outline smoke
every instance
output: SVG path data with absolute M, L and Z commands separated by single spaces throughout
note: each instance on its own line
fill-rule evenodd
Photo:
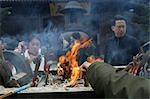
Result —
M 29 33 L 18 34 L 14 36 L 6 35 L 0 37 L 2 38 L 0 38 L 2 42 L 5 46 L 5 49 L 9 50 L 13 50 L 17 47 L 19 42 L 24 41 L 28 43 L 30 39 L 30 36 L 34 35 L 35 36 L 40 38 L 42 51 L 44 51 L 46 50 L 42 48 L 46 48 L 50 51 L 52 51 L 57 54 L 58 50 L 61 50 L 60 44 L 61 44 L 59 39 L 60 33 L 62 33 L 62 31 L 61 31 L 50 21 L 49 21 L 47 26 L 43 29 L 44 30 L 40 32 L 34 31 L 33 31 Z
M 100 34 L 99 39 L 93 39 L 99 42 L 100 40 L 101 48 L 103 50 L 105 41 L 108 37 L 113 35 L 112 31 L 111 30 L 110 21 L 114 16 L 118 14 L 122 15 L 127 18 L 128 22 L 127 29 L 127 33 L 130 35 L 134 36 L 140 40 L 140 42 L 144 42 L 149 38 L 143 39 L 143 36 L 147 37 L 148 33 L 139 25 L 142 22 L 137 20 L 142 19 L 147 19 L 148 21 L 148 17 L 143 17 L 148 15 L 148 11 L 144 12 L 147 7 L 145 9 L 145 5 L 148 4 L 148 0 L 141 0 L 143 1 L 137 0 L 131 0 L 127 1 L 121 0 L 89 0 L 90 4 L 90 5 L 87 12 L 83 17 L 80 13 L 77 15 L 79 19 L 79 22 L 81 22 L 81 28 L 83 32 L 87 33 L 90 37 L 94 37 Z M 21 5 L 17 4 L 12 6 L 12 11 L 11 13 L 12 15 L 10 19 L 11 21 L 8 22 L 7 25 L 2 24 L 2 27 L 7 27 L 10 29 L 6 29 L 6 33 L 10 32 L 11 34 L 15 34 L 16 39 L 14 39 L 18 42 L 23 40 L 28 41 L 29 36 L 30 34 L 34 34 L 38 35 L 41 39 L 42 45 L 45 46 L 52 47 L 55 51 L 60 50 L 60 42 L 59 38 L 60 34 L 64 32 L 64 31 L 59 28 L 54 24 L 53 23 L 53 19 L 51 19 L 48 23 L 46 27 L 42 27 L 44 26 L 44 19 L 42 20 L 41 16 L 48 15 L 45 13 L 49 12 L 49 5 L 43 2 L 44 6 L 40 7 L 41 6 L 30 2 L 32 4 L 26 3 L 22 3 Z M 141 10 L 141 6 L 139 6 L 140 4 L 144 5 L 142 12 Z M 15 6 L 15 11 L 13 7 L 13 6 Z M 140 18 L 139 15 L 143 15 Z M 29 5 L 30 6 L 32 7 L 30 9 Z M 12 16 L 15 14 L 15 17 Z M 9 28 L 9 27 L 13 27 L 14 28 Z M 19 7 L 24 6 L 21 8 Z M 59 24 L 59 23 L 60 22 L 56 23 Z M 137 23 L 139 23 L 138 24 L 134 24 Z M 7 36 L 3 37 L 6 38 L 6 37 Z M 141 12 L 140 14 L 138 13 Z
M 13 36 L 4 36 L 0 38 L 0 39 L 2 42 L 2 43 L 5 47 L 5 49 L 9 50 L 13 50 L 17 47 L 18 43 L 18 40 Z
M 44 31 L 39 32 L 35 31 L 30 33 L 30 35 L 33 35 L 39 37 L 41 42 L 41 47 L 43 50 L 44 52 L 45 48 L 46 48 L 50 50 L 56 51 L 54 52 L 57 53 L 57 51 L 61 49 L 60 44 L 61 44 L 60 41 L 59 37 L 62 32 L 62 31 L 57 28 L 51 21 L 48 21 L 48 22 L 47 26 L 42 30 Z M 20 35 L 17 37 L 23 37 L 20 39 L 27 41 L 29 41 L 28 37 L 29 39 L 29 35 L 28 33 L 24 33 L 24 35 Z
M 45 47 L 54 50 L 57 54 L 57 51 L 61 49 L 60 46 L 60 41 L 59 39 L 60 33 L 64 32 L 60 28 L 56 26 L 58 24 L 54 24 L 53 25 L 54 21 L 50 16 L 50 14 L 49 3 L 45 2 L 41 3 L 37 2 L 15 2 L 13 3 L 11 2 L 8 4 L 4 2 L 2 7 L 9 6 L 11 7 L 11 15 L 9 16 L 4 16 L 4 20 L 2 20 L 2 25 L 1 29 L 3 30 L 3 35 L 1 36 L 1 40 L 6 46 L 5 48 L 9 50 L 14 50 L 17 46 L 20 41 L 24 41 L 28 43 L 29 41 L 30 35 L 34 35 L 40 38 L 41 42 L 41 47 Z
M 44 29 L 45 30 L 38 35 L 42 38 L 41 39 L 42 45 L 46 45 L 53 48 L 53 49 L 58 50 L 59 46 L 59 39 L 60 33 L 63 31 L 58 31 L 60 30 L 56 27 L 54 25 L 50 20 L 48 23 L 48 26 Z

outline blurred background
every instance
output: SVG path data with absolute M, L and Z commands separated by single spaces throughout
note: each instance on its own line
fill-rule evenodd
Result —
M 1 40 L 9 42 L 15 46 L 20 41 L 25 40 L 27 39 L 29 34 L 35 33 L 39 33 L 43 39 L 43 42 L 49 43 L 51 47 L 52 46 L 56 46 L 53 48 L 57 48 L 57 42 L 60 36 L 64 33 L 68 31 L 77 30 L 81 31 L 88 35 L 88 36 L 93 38 L 93 42 L 97 48 L 96 52 L 100 57 L 103 53 L 103 48 L 105 40 L 113 34 L 111 30 L 110 21 L 114 16 L 118 14 L 122 15 L 128 19 L 127 28 L 127 33 L 135 37 L 139 40 L 141 45 L 149 41 L 150 39 L 149 35 L 150 33 L 149 22 L 150 22 L 149 18 L 150 12 L 150 4 L 149 0 L 74 0 L 77 1 L 78 1 L 85 10 L 86 11 L 83 15 L 79 14 L 77 20 L 76 16 L 70 15 L 69 16 L 66 12 L 62 12 L 65 6 L 69 1 L 73 1 L 73 0 L 0 0 L 0 36 Z M 71 26 L 68 25 L 71 24 Z M 76 25 L 73 24 L 75 23 Z

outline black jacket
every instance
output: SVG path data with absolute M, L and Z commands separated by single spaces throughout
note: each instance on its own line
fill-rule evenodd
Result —
M 140 46 L 138 42 L 135 38 L 134 38 L 130 36 L 126 35 L 124 36 L 119 38 L 115 37 L 115 36 L 107 40 L 105 45 L 104 60 L 105 62 L 115 66 L 124 65 L 125 65 L 132 61 L 133 56 L 135 56 L 139 51 Z

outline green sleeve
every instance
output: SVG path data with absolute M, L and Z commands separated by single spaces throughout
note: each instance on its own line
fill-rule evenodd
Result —
M 150 97 L 150 80 L 143 78 L 135 76 L 124 71 L 121 71 L 117 72 L 111 65 L 104 63 L 95 62 L 88 68 L 87 73 L 87 77 L 92 87 L 96 93 L 97 95 L 102 94 L 103 94 L 105 98 L 126 98 L 133 99 L 142 98 L 146 98 L 146 99 Z

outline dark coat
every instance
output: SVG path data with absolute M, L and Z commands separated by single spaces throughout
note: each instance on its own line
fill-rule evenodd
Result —
M 101 63 L 95 62 L 97 63 L 94 63 L 88 68 L 87 73 L 87 77 L 92 87 L 96 93 L 99 97 L 106 98 L 115 98 L 120 99 L 120 98 L 137 99 L 149 99 L 150 97 L 150 90 L 149 88 L 150 80 L 143 78 L 135 76 L 124 71 L 117 71 L 110 65 L 106 63 Z
M 13 52 L 14 51 L 10 51 L 6 50 L 7 51 L 2 52 L 4 53 L 0 52 L 0 85 L 3 85 L 5 87 L 14 87 L 16 86 L 16 82 L 15 82 L 11 80 L 12 74 L 11 69 L 12 71 L 12 66 L 11 68 L 10 64 L 13 65 L 14 65 L 17 74 L 21 72 L 23 72 L 27 74 L 23 77 L 17 80 L 17 84 L 18 82 L 21 86 L 29 83 L 30 81 L 31 83 L 32 77 L 32 73 L 31 69 L 29 65 L 26 61 L 24 57 L 18 54 Z M 5 59 L 5 60 L 3 59 L 4 57 Z
M 11 71 L 7 64 L 5 63 L 7 62 L 0 61 L 0 85 L 3 85 L 5 87 L 9 87 L 10 85 L 8 84 L 8 80 L 9 82 L 11 75 L 12 77 Z
M 135 56 L 139 51 L 140 46 L 138 42 L 135 38 L 134 38 L 130 36 L 126 35 L 124 36 L 119 38 L 115 37 L 115 36 L 107 40 L 105 45 L 104 60 L 105 62 L 110 64 L 114 66 L 125 65 L 126 65 L 130 62 L 132 61 L 133 56 Z

